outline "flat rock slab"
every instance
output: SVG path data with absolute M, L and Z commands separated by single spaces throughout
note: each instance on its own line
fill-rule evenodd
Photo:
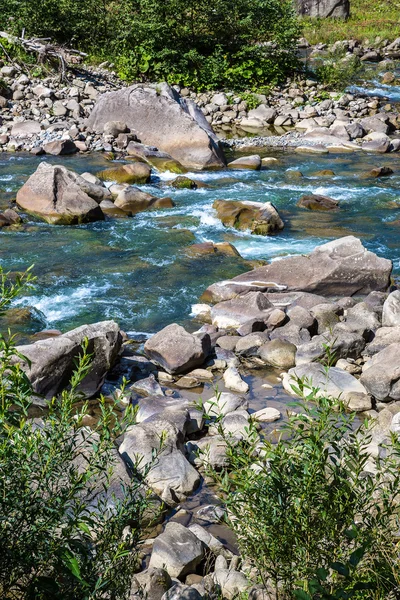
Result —
M 181 578 L 191 573 L 195 573 L 197 567 L 203 558 L 204 554 L 204 548 L 203 544 L 193 532 L 176 522 L 168 522 L 164 532 L 155 539 L 149 565 L 150 568 L 162 568 L 166 570 L 171 577 Z
M 307 256 L 301 255 L 278 260 L 238 276 L 230 280 L 219 282 L 210 286 L 203 295 L 203 299 L 215 302 L 231 299 L 241 293 L 250 291 L 273 292 L 303 291 L 326 296 L 351 296 L 357 294 L 363 295 L 375 291 L 386 291 L 389 285 L 392 268 L 392 261 L 382 258 L 364 248 L 360 240 L 353 236 L 347 236 L 319 246 Z

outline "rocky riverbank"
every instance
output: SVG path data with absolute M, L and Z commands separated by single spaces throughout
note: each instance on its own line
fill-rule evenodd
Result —
M 369 448 L 371 459 L 365 467 L 366 472 L 374 473 L 374 459 L 391 433 L 399 432 L 398 355 L 400 347 L 400 293 L 391 282 L 392 262 L 365 249 L 358 239 L 348 236 L 318 247 L 310 255 L 283 259 L 213 285 L 205 291 L 203 299 L 209 303 L 194 307 L 194 312 L 206 323 L 193 334 L 176 324 L 171 324 L 146 340 L 143 346 L 128 338 L 113 321 L 84 326 L 62 335 L 43 332 L 41 340 L 17 349 L 31 361 L 23 366 L 39 398 L 33 401 L 43 407 L 43 400 L 61 391 L 67 383 L 75 357 L 84 338 L 88 339 L 95 366 L 80 386 L 85 395 L 109 394 L 124 376 L 131 381 L 121 403 L 130 402 L 138 406 L 137 424 L 131 427 L 119 443 L 121 482 L 124 478 L 124 461 L 134 462 L 138 453 L 144 457 L 140 467 L 144 472 L 147 485 L 175 513 L 158 536 L 147 541 L 144 548 L 150 555 L 149 568 L 137 575 L 137 590 L 143 588 L 155 599 L 183 596 L 198 599 L 217 592 L 229 599 L 246 590 L 256 597 L 260 592 L 253 579 L 250 565 L 241 562 L 208 528 L 223 519 L 224 508 L 217 496 L 212 494 L 212 503 L 193 513 L 178 508 L 201 485 L 206 465 L 221 470 L 227 463 L 225 436 L 239 440 L 246 438 L 250 420 L 262 428 L 270 422 L 277 428 L 285 415 L 271 406 L 267 388 L 263 408 L 256 412 L 250 410 L 249 399 L 253 392 L 243 375 L 248 370 L 275 369 L 285 388 L 292 396 L 298 393 L 292 386 L 299 378 L 329 397 L 342 399 L 349 409 L 376 420 Z M 224 391 L 195 404 L 190 395 L 190 390 L 223 382 Z M 145 471 L 159 445 L 162 430 L 166 433 L 162 450 L 149 472 Z M 216 566 L 204 571 L 205 556 L 212 556 Z M 96 418 L 88 416 L 83 425 L 95 426 Z M 219 416 L 223 437 L 213 422 Z
M 321 145 L 335 147 L 342 151 L 357 150 L 360 146 L 371 152 L 398 151 L 400 143 L 397 138 L 400 124 L 397 106 L 380 97 L 369 97 L 361 94 L 329 92 L 313 79 L 300 77 L 270 91 L 268 96 L 261 94 L 222 92 L 196 93 L 188 89 L 175 86 L 167 93 L 205 129 L 210 125 L 217 130 L 220 138 L 257 135 L 254 145 L 309 146 Z M 110 69 L 89 67 L 67 73 L 63 82 L 59 77 L 35 78 L 22 73 L 14 65 L 0 67 L 3 84 L 0 96 L 1 117 L 0 130 L 0 149 L 4 151 L 26 151 L 34 153 L 67 154 L 75 152 L 100 151 L 125 153 L 130 139 L 119 135 L 127 133 L 147 144 L 169 151 L 162 143 L 155 144 L 146 137 L 147 131 L 134 126 L 129 127 L 129 118 L 118 118 L 125 126 L 125 131 L 104 130 L 92 115 L 93 109 L 105 93 L 121 90 L 119 98 L 123 99 L 125 86 Z M 400 57 L 400 38 L 391 43 L 384 40 L 364 46 L 352 40 L 338 42 L 331 47 L 320 45 L 310 48 L 305 40 L 299 44 L 310 59 L 328 56 L 328 52 L 342 52 L 339 62 L 357 56 L 364 62 L 374 61 L 385 71 L 383 83 L 395 83 L 394 61 Z M 248 144 L 246 140 L 225 140 L 225 144 L 236 147 Z M 157 91 L 159 86 L 143 86 Z

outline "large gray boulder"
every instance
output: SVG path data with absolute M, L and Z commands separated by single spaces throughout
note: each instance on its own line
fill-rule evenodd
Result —
M 350 15 L 350 0 L 296 0 L 298 15 L 304 16 L 322 18 L 329 18 L 327 17 L 347 19 Z
M 145 344 L 144 348 L 148 357 L 165 369 L 168 373 L 175 374 L 183 373 L 203 364 L 211 349 L 211 342 L 208 334 L 198 337 L 187 332 L 182 326 L 175 324 L 171 324 L 152 336 Z
M 216 137 L 200 110 L 192 102 L 184 100 L 171 88 L 167 84 L 153 85 L 145 85 L 137 84 L 130 87 L 104 94 L 99 99 L 86 123 L 88 130 L 103 133 L 104 125 L 111 121 L 123 121 L 134 135 L 144 144 L 154 146 L 168 153 L 186 167 L 199 169 L 208 168 L 222 168 L 225 164 L 225 159 Z
M 122 457 L 128 464 L 135 465 L 143 474 L 147 483 L 162 499 L 165 503 L 172 506 L 182 501 L 196 489 L 200 482 L 200 476 L 183 455 L 183 435 L 174 424 L 164 418 L 155 415 L 141 423 L 133 426 L 128 429 L 120 446 L 119 451 Z
M 364 366 L 361 378 L 361 382 L 370 393 L 378 400 L 386 402 L 400 400 L 400 343 L 393 343 L 388 346 L 373 356 Z
M 360 240 L 352 236 L 347 236 L 317 247 L 308 255 L 299 255 L 276 261 L 238 276 L 230 280 L 219 282 L 209 287 L 202 297 L 206 301 L 216 302 L 232 298 L 241 293 L 250 291 L 271 292 L 296 291 L 310 292 L 324 296 L 351 296 L 357 294 L 367 294 L 373 291 L 386 291 L 389 285 L 392 263 L 389 259 L 381 258 L 364 247 Z
M 168 522 L 164 532 L 155 539 L 149 565 L 150 568 L 163 568 L 168 572 L 171 577 L 181 578 L 190 573 L 195 573 L 197 567 L 204 557 L 204 545 L 194 533 L 177 522 Z
M 104 219 L 104 214 L 97 203 L 108 196 L 108 192 L 95 184 L 91 184 L 64 167 L 59 165 L 52 165 L 42 162 L 17 193 L 16 200 L 18 205 L 29 213 L 42 219 L 52 224 L 70 225 L 100 220 Z
M 122 343 L 122 338 L 119 327 L 114 321 L 106 321 L 88 325 L 84 325 L 57 337 L 45 339 L 32 344 L 17 347 L 18 351 L 31 362 L 22 362 L 21 365 L 32 384 L 34 392 L 48 399 L 59 393 L 68 386 L 73 371 L 75 367 L 75 360 L 81 354 L 83 341 L 87 338 L 88 342 L 88 351 L 92 356 L 91 369 L 78 388 L 85 396 L 90 397 L 96 394 L 100 389 L 107 373 L 116 359 Z

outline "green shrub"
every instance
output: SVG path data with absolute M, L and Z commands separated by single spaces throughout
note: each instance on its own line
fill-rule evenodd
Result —
M 348 59 L 342 60 L 334 57 L 327 59 L 320 65 L 316 69 L 316 74 L 319 80 L 329 88 L 343 90 L 354 81 L 357 75 L 359 74 L 362 67 L 362 63 L 357 56 L 353 56 Z
M 28 0 L 10 0 L 0 12 L 0 26 L 19 34 L 25 27 L 27 36 L 49 36 L 54 40 L 115 61 L 120 75 L 127 80 L 162 80 L 199 89 L 211 89 L 225 87 L 233 89 L 255 89 L 263 85 L 279 81 L 292 71 L 297 64 L 296 42 L 301 31 L 290 0 L 215 0 L 125 0 L 44 0 L 38 3 Z
M 290 414 L 278 440 L 260 439 L 255 428 L 250 425 L 246 441 L 239 443 L 227 438 L 229 467 L 225 473 L 212 473 L 225 495 L 230 523 L 237 536 L 241 553 L 255 568 L 263 585 L 280 599 L 297 598 L 301 600 L 347 598 L 384 600 L 391 592 L 399 593 L 399 544 L 397 535 L 399 527 L 400 449 L 398 440 L 393 438 L 384 458 L 377 458 L 374 473 L 370 472 L 367 464 L 370 458 L 367 447 L 371 440 L 370 428 L 365 421 L 355 430 L 355 415 L 346 414 L 342 403 L 325 398 L 317 398 L 317 389 L 297 406 L 298 414 Z
M 117 417 L 114 404 L 100 397 L 98 425 L 93 430 L 82 425 L 89 408 L 77 392 L 78 385 L 91 368 L 91 360 L 84 345 L 68 390 L 50 401 L 42 419 L 31 419 L 32 386 L 17 362 L 21 357 L 14 347 L 12 338 L 0 335 L 0 595 L 2 599 L 74 600 L 121 599 L 129 597 L 131 579 L 137 564 L 137 555 L 144 512 L 148 507 L 148 493 L 135 478 L 121 487 L 115 469 L 119 459 L 113 440 L 133 418 L 129 411 L 121 422 Z M 32 279 L 28 273 L 11 285 L 0 270 L 0 309 L 4 310 L 24 285 Z

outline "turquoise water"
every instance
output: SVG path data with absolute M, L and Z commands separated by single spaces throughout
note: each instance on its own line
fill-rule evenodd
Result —
M 398 155 L 373 156 L 364 154 L 306 155 L 274 150 L 263 154 L 279 158 L 276 168 L 259 172 L 234 172 L 228 171 L 193 173 L 188 176 L 205 183 L 208 187 L 192 190 L 175 190 L 168 185 L 174 174 L 153 175 L 151 184 L 140 187 L 157 195 L 173 197 L 176 208 L 141 213 L 133 218 L 113 220 L 74 227 L 53 226 L 35 221 L 30 216 L 20 229 L 0 229 L 0 261 L 6 270 L 22 270 L 34 263 L 37 280 L 34 288 L 17 302 L 22 305 L 34 306 L 44 313 L 47 327 L 66 330 L 84 323 L 113 318 L 128 332 L 153 332 L 174 321 L 187 324 L 192 306 L 206 287 L 215 281 L 234 276 L 251 267 L 240 258 L 215 256 L 189 257 L 186 248 L 194 243 L 209 241 L 228 241 L 235 245 L 244 259 L 272 259 L 297 253 L 308 253 L 317 245 L 334 238 L 350 234 L 358 236 L 368 248 L 394 261 L 394 272 L 400 275 L 400 165 Z M 213 212 L 212 203 L 216 198 L 273 202 L 284 220 L 286 228 L 275 237 L 254 236 L 223 227 Z M 35 170 L 41 159 L 29 156 L 1 154 L 0 162 L 0 207 L 4 208 L 30 174 Z M 340 200 L 340 210 L 333 213 L 317 213 L 298 208 L 295 204 L 304 193 L 319 193 Z M 95 173 L 110 164 L 99 155 L 77 157 L 49 158 L 79 172 L 88 171 Z M 380 179 L 366 179 L 362 176 L 374 166 L 391 166 L 395 175 Z M 302 171 L 304 178 L 288 179 L 287 169 Z M 315 173 L 323 169 L 332 169 L 334 177 L 322 177 Z

